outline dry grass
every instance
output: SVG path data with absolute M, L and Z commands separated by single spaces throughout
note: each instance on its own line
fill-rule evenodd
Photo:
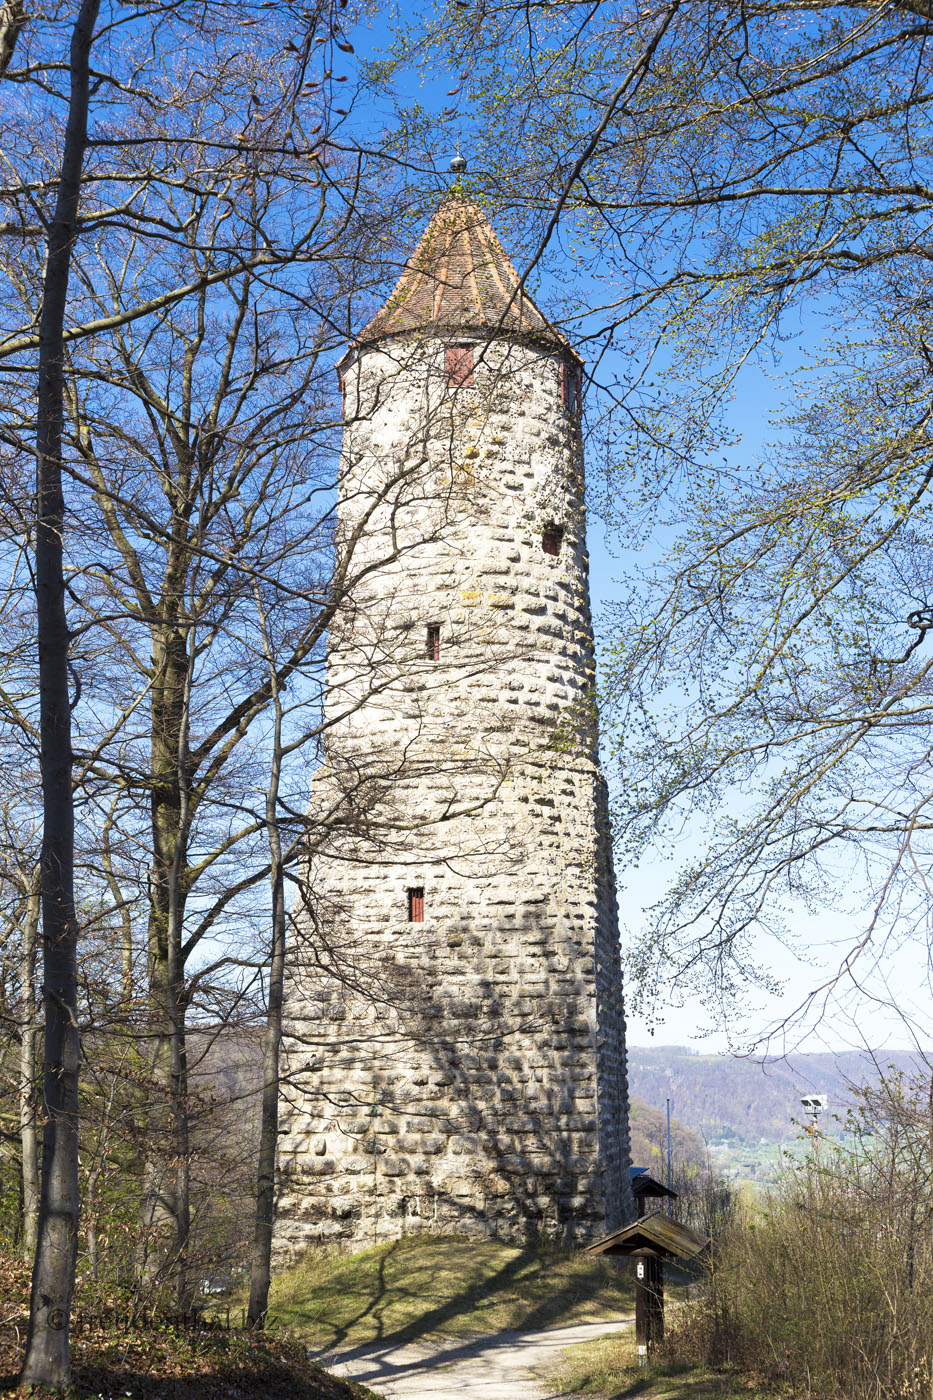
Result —
M 692 1367 L 672 1362 L 653 1365 L 650 1369 L 638 1368 L 632 1336 L 615 1334 L 570 1348 L 563 1354 L 560 1366 L 544 1377 L 546 1384 L 560 1395 L 597 1397 L 601 1400 L 776 1400 L 775 1391 L 763 1391 L 734 1372 Z

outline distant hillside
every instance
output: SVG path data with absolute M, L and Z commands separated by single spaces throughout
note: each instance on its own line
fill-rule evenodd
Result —
M 851 1098 L 850 1088 L 878 1080 L 878 1069 L 867 1053 L 799 1054 L 765 1064 L 755 1060 L 700 1054 L 681 1046 L 629 1047 L 629 1092 L 659 1110 L 665 1110 L 665 1099 L 671 1098 L 671 1111 L 681 1123 L 697 1131 L 709 1144 L 724 1138 L 752 1142 L 782 1142 L 795 1137 L 794 1121 L 804 1116 L 799 1101 L 802 1094 L 828 1093 L 831 1113 L 844 1111 Z M 884 1071 L 890 1064 L 910 1074 L 918 1060 L 905 1052 L 877 1053 L 877 1063 Z M 836 1125 L 826 1122 L 823 1130 L 832 1133 Z

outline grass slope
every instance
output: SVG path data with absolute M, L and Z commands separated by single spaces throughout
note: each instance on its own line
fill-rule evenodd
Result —
M 634 1309 L 631 1273 L 606 1260 L 558 1248 L 509 1245 L 491 1240 L 474 1243 L 457 1237 L 408 1237 L 349 1257 L 314 1249 L 295 1267 L 279 1275 L 272 1286 L 271 1321 L 321 1349 L 391 1339 L 400 1343 L 430 1337 L 464 1337 L 516 1329 L 540 1329 L 586 1320 L 613 1319 Z

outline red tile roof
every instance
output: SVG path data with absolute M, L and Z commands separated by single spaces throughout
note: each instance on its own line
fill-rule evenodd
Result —
M 386 304 L 357 337 L 358 343 L 368 343 L 384 337 L 431 330 L 442 334 L 499 330 L 504 334 L 537 341 L 575 355 L 568 341 L 543 315 L 528 294 L 521 290 L 519 277 L 481 208 L 458 196 L 448 197 L 432 217 Z

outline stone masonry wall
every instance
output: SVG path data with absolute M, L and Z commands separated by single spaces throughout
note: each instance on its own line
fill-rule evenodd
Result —
M 623 1014 L 606 792 L 597 762 L 580 433 L 561 405 L 559 353 L 527 344 L 474 338 L 474 385 L 451 390 L 445 382 L 443 341 L 405 337 L 365 348 L 344 368 L 346 426 L 338 546 L 351 583 L 329 640 L 326 750 L 310 803 L 318 824 L 287 974 L 287 1086 L 283 1097 L 277 1248 L 285 1256 L 320 1238 L 362 1245 L 418 1229 L 453 1229 L 523 1238 L 543 1231 L 588 1238 L 631 1217 Z M 408 891 L 424 889 L 425 921 L 410 922 Z M 557 557 L 541 549 L 545 527 L 564 532 Z M 440 656 L 428 655 L 427 628 L 440 627 Z

